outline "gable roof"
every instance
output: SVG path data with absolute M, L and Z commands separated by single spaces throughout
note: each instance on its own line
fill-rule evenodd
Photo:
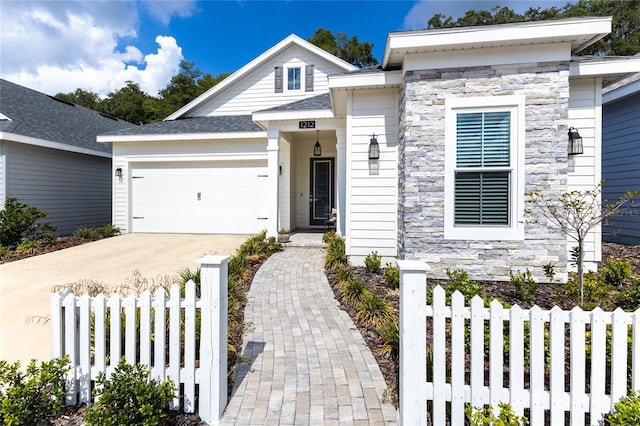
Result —
M 174 120 L 183 116 L 196 108 L 235 83 L 254 70 L 262 64 L 283 51 L 292 45 L 296 45 L 307 50 L 342 69 L 346 71 L 358 70 L 355 66 L 306 41 L 294 34 L 292 34 L 269 49 L 207 91 L 180 109 L 169 116 L 164 120 Z
M 117 130 L 101 136 L 100 140 L 107 140 L 109 136 L 132 135 L 170 135 L 192 133 L 223 133 L 246 132 L 263 132 L 263 129 L 253 122 L 250 115 L 234 115 L 232 116 L 190 117 L 173 120 L 157 122 L 142 126 Z
M 125 128 L 138 127 L 133 124 L 72 103 L 66 102 L 45 94 L 5 80 L 0 78 L 0 139 L 33 144 L 89 154 L 111 154 L 111 147 L 97 142 L 96 135 Z
M 327 109 L 331 109 L 331 98 L 329 93 L 325 93 L 319 95 L 282 105 L 263 110 L 257 112 L 294 111 L 319 110 Z

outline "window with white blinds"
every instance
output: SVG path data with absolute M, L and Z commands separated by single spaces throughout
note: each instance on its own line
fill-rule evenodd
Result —
M 454 219 L 455 225 L 510 225 L 509 204 L 511 165 L 510 147 L 511 143 L 511 115 L 509 111 L 458 113 L 456 117 L 456 163 L 455 178 Z

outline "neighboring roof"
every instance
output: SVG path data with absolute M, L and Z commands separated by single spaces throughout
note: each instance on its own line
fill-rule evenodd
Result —
M 253 122 L 251 115 L 235 115 L 229 116 L 195 117 L 157 122 L 151 124 L 118 130 L 101 136 L 146 135 L 156 134 L 161 135 L 187 134 L 206 133 L 223 133 L 246 132 L 263 132 L 262 128 Z
M 640 72 L 637 72 L 603 89 L 603 103 L 607 103 L 632 95 L 640 93 Z M 635 56 L 640 58 L 640 54 Z
M 111 154 L 111 147 L 97 142 L 95 137 L 99 134 L 110 132 L 129 127 L 137 127 L 131 123 L 105 115 L 90 109 L 60 100 L 40 92 L 0 79 L 0 115 L 8 119 L 0 119 L 0 130 L 3 139 L 49 146 L 53 143 L 60 148 L 78 152 L 86 152 L 97 151 Z
M 346 71 L 356 70 L 358 68 L 353 65 L 302 39 L 294 34 L 292 34 L 266 51 L 210 89 L 183 107 L 166 118 L 166 120 L 173 120 L 183 116 L 207 101 L 233 84 L 254 70 L 262 64 L 283 51 L 292 45 L 296 45 L 303 48 Z
M 482 48 L 553 43 L 571 43 L 571 53 L 575 54 L 608 34 L 611 30 L 611 17 L 583 17 L 576 18 L 542 21 L 533 21 L 494 25 L 461 27 L 409 31 L 390 33 L 387 39 L 382 63 L 383 69 L 396 69 L 401 67 L 405 56 L 409 54 Z
M 293 111 L 319 110 L 326 109 L 331 109 L 331 99 L 329 93 L 323 94 L 286 104 L 263 110 L 257 112 Z

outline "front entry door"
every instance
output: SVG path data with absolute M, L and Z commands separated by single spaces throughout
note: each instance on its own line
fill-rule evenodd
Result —
M 324 225 L 326 214 L 331 212 L 331 210 L 334 206 L 334 180 L 333 175 L 334 163 L 334 159 L 330 158 L 312 158 L 310 165 L 311 174 L 310 179 L 311 186 L 310 191 L 310 225 Z

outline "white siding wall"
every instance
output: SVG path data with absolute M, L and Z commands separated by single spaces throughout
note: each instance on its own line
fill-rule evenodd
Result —
M 30 204 L 50 214 L 43 220 L 57 226 L 59 235 L 70 235 L 80 227 L 97 227 L 111 223 L 111 159 L 4 141 L 3 151 L 6 156 L 6 197 L 16 197 L 20 202 Z
M 123 174 L 122 179 L 115 178 L 112 171 L 111 175 L 113 180 L 113 223 L 120 228 L 122 233 L 131 232 L 130 223 L 130 207 L 131 197 L 130 192 L 131 172 L 131 165 L 140 162 L 209 161 L 228 161 L 246 159 L 266 159 L 266 138 L 264 139 L 204 141 L 199 142 L 181 141 L 173 141 L 145 143 L 115 143 L 113 150 L 113 169 L 122 168 Z
M 282 229 L 289 230 L 292 228 L 290 220 L 290 188 L 291 184 L 290 177 L 289 165 L 291 161 L 291 144 L 281 139 L 279 145 L 279 170 L 278 211 L 279 211 L 278 230 Z
M 568 191 L 593 189 L 601 179 L 601 141 L 602 135 L 601 78 L 570 79 L 570 92 L 568 118 L 568 126 L 577 128 L 583 140 L 584 148 L 584 154 L 573 156 L 573 167 L 570 160 L 568 179 Z M 586 239 L 585 267 L 589 269 L 596 270 L 595 262 L 601 260 L 601 229 L 599 225 Z M 574 239 L 568 238 L 568 250 L 577 245 Z
M 272 58 L 231 86 L 218 94 L 212 99 L 201 106 L 190 115 L 197 116 L 234 115 L 243 115 L 296 101 L 328 92 L 328 84 L 327 75 L 345 71 L 319 57 L 297 46 L 292 46 Z M 302 89 L 294 92 L 288 92 L 286 86 L 287 80 L 286 69 L 290 66 L 301 66 Z M 305 65 L 314 65 L 314 92 L 307 92 L 304 89 Z M 274 70 L 276 66 L 284 67 L 283 77 L 284 81 L 284 88 L 283 93 L 274 93 Z
M 6 165 L 5 142 L 0 139 L 0 210 L 4 209 L 4 205 L 6 197 Z
M 362 264 L 365 256 L 376 250 L 387 261 L 397 256 L 398 155 L 397 151 L 398 135 L 398 98 L 397 91 L 392 89 L 365 91 L 353 91 L 351 97 L 351 113 L 347 120 L 347 194 L 346 232 L 347 236 L 347 252 L 354 264 Z M 375 132 L 380 148 L 380 157 L 378 161 L 368 159 L 368 150 L 371 137 Z

